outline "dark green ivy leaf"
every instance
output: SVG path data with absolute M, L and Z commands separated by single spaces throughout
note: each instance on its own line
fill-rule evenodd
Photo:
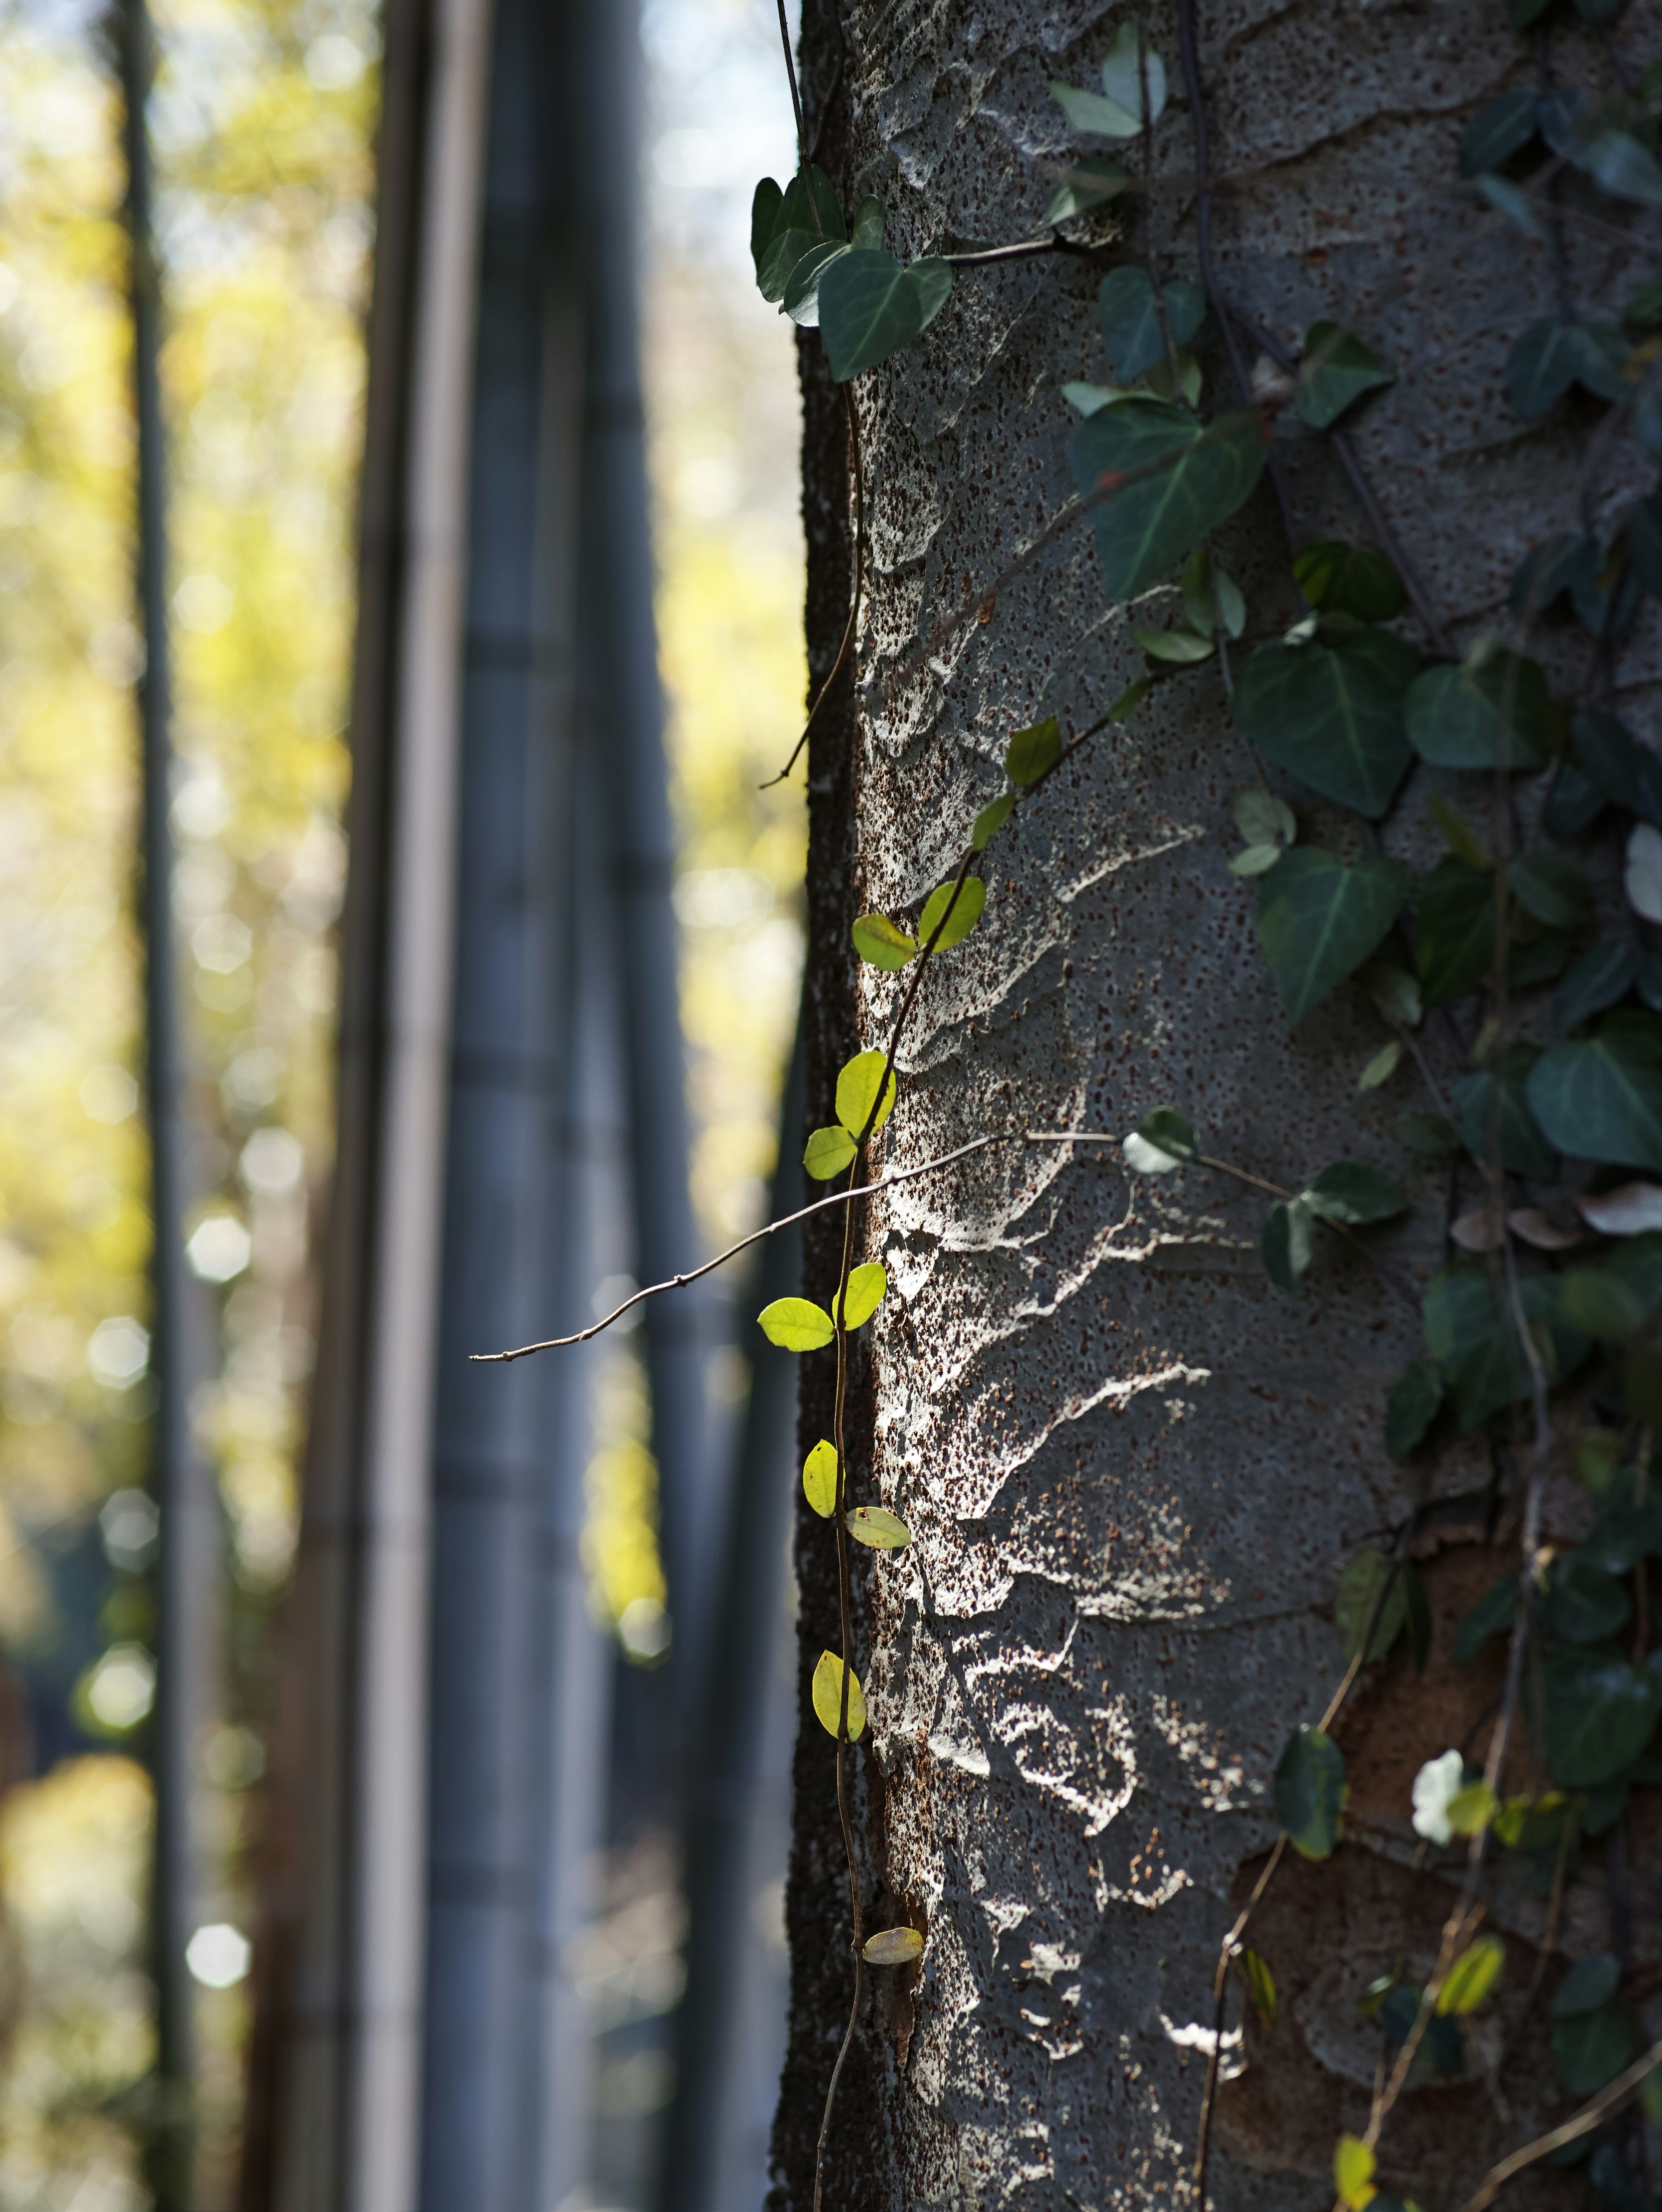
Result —
M 821 279 L 829 264 L 851 251 L 846 243 L 830 240 L 819 243 L 796 261 L 786 283 L 782 304 L 789 318 L 801 328 L 819 327 L 819 295 Z
M 1305 1724 L 1289 1738 L 1277 1762 L 1274 1777 L 1274 1806 L 1280 1825 L 1301 1856 L 1319 1860 L 1330 1856 L 1338 1839 L 1341 1818 L 1347 1793 L 1345 1763 L 1338 1747 L 1321 1730 Z
M 1598 132 L 1589 143 L 1586 154 L 1586 168 L 1598 186 L 1610 196 L 1644 206 L 1662 206 L 1662 171 L 1653 154 L 1629 132 L 1611 129 Z
M 1266 1272 L 1277 1287 L 1295 1294 L 1313 1254 L 1313 1215 L 1310 1207 L 1301 1198 L 1273 1205 L 1262 1233 L 1261 1251 Z
M 1108 156 L 1086 155 L 1075 156 L 1064 166 L 1050 165 L 1050 173 L 1060 179 L 1047 205 L 1044 220 L 1048 228 L 1061 224 L 1105 203 L 1125 189 L 1130 180 L 1125 168 Z
M 1360 339 L 1337 325 L 1324 319 L 1312 325 L 1306 337 L 1299 383 L 1293 402 L 1295 413 L 1313 428 L 1326 429 L 1367 392 L 1392 384 L 1396 377 Z
M 1662 596 L 1662 494 L 1653 493 L 1636 502 L 1628 514 L 1625 528 L 1629 559 L 1634 571 L 1643 588 L 1653 595 Z
M 1206 313 L 1204 293 L 1197 286 L 1183 279 L 1164 286 L 1158 304 L 1152 281 L 1141 266 L 1125 264 L 1104 277 L 1099 293 L 1099 319 L 1104 344 L 1117 375 L 1124 383 L 1163 360 L 1166 343 L 1160 319 L 1162 305 L 1173 346 L 1184 347 L 1198 331 Z
M 1548 695 L 1543 672 L 1534 660 L 1503 652 L 1492 654 L 1480 667 L 1437 666 L 1421 673 L 1409 689 L 1404 708 L 1407 734 L 1415 750 L 1432 765 L 1458 769 L 1488 769 L 1504 763 L 1511 770 L 1533 770 L 1543 766 L 1548 757 L 1544 726 Z
M 1643 1325 L 1646 1316 L 1644 1305 L 1635 1290 L 1612 1268 L 1582 1267 L 1568 1271 L 1559 1279 L 1562 1310 L 1570 1322 L 1593 1338 L 1618 1343 L 1633 1337 Z
M 1662 1682 L 1654 1670 L 1613 1656 L 1589 1656 L 1566 1659 L 1552 1655 L 1544 1667 L 1542 1745 L 1555 1785 L 1566 1790 L 1589 1789 L 1612 1778 L 1645 1750 L 1662 1711 Z
M 1584 1549 L 1573 1549 L 1555 1559 L 1549 1571 L 1545 1623 L 1548 1634 L 1555 1639 L 1581 1645 L 1599 1644 L 1618 1635 L 1630 1617 L 1632 1606 L 1623 1581 L 1606 1570 Z
M 1468 994 L 1486 979 L 1493 965 L 1495 947 L 1495 903 L 1492 876 L 1450 856 L 1416 884 L 1417 961 L 1423 999 L 1428 1006 L 1450 1004 Z
M 1457 1632 L 1455 1654 L 1458 1664 L 1467 1665 L 1493 1636 L 1511 1634 L 1519 1594 L 1519 1578 L 1516 1570 L 1508 1570 L 1491 1587 L 1483 1598 L 1462 1620 Z
M 819 325 L 834 380 L 842 383 L 884 361 L 922 333 L 946 303 L 953 282 L 951 265 L 941 259 L 926 259 L 904 267 L 884 252 L 858 247 L 831 263 L 821 277 L 819 295 Z
M 1528 1080 L 1528 1099 L 1538 1123 L 1549 1139 L 1570 1156 L 1662 1171 L 1662 1026 L 1647 1014 L 1618 1012 L 1606 1016 L 1594 1038 L 1555 1046 L 1542 1054 Z
M 1326 612 L 1348 615 L 1365 623 L 1389 623 L 1401 611 L 1407 598 L 1403 586 L 1387 556 L 1372 548 L 1355 548 L 1339 541 L 1318 541 L 1301 548 L 1294 563 L 1294 578 L 1310 605 Z
M 1605 804 L 1603 794 L 1577 765 L 1567 760 L 1562 761 L 1549 788 L 1542 818 L 1542 828 L 1547 835 L 1563 841 L 1576 837 L 1596 819 Z
M 1553 2055 L 1565 2087 L 1574 2097 L 1587 2098 L 1609 2084 L 1634 2058 L 1639 2045 L 1631 2007 L 1618 1998 L 1592 2014 L 1555 2023 L 1551 2034 Z
M 1506 393 L 1515 412 L 1526 420 L 1545 414 L 1577 381 L 1596 396 L 1612 401 L 1623 396 L 1628 388 L 1623 374 L 1628 349 L 1618 329 L 1612 325 L 1545 319 L 1531 325 L 1511 349 L 1505 372 Z
M 1574 1963 L 1564 1975 L 1554 1994 L 1550 2013 L 1555 2020 L 1584 2017 L 1601 2008 L 1616 1994 L 1621 1982 L 1621 1964 L 1612 1954 L 1597 1952 Z
M 1476 1072 L 1453 1087 L 1452 1102 L 1459 1116 L 1462 1141 L 1476 1160 L 1488 1160 L 1493 1142 L 1498 1138 L 1500 1162 L 1504 1170 L 1543 1182 L 1555 1181 L 1559 1170 L 1558 1154 L 1542 1133 L 1528 1103 L 1527 1079 L 1538 1054 L 1531 1046 L 1515 1045 L 1507 1048 L 1494 1069 Z
M 767 191 L 773 180 L 764 179 L 752 204 L 752 246 L 756 255 L 763 224 L 771 223 L 757 259 L 758 283 L 764 300 L 781 301 L 797 262 L 824 242 L 846 242 L 847 231 L 835 185 L 818 167 L 813 169 L 813 209 L 800 172 L 793 178 L 776 203 Z
M 1537 99 L 1532 92 L 1519 91 L 1502 94 L 1485 104 L 1463 131 L 1458 146 L 1458 161 L 1462 173 L 1469 177 L 1499 167 L 1535 137 L 1537 127 Z
M 763 258 L 781 225 L 783 196 L 782 190 L 774 179 L 766 176 L 758 183 L 752 199 L 750 243 L 755 272 L 759 282 Z
M 1086 420 L 1075 434 L 1069 450 L 1078 489 L 1092 507 L 1093 528 L 1110 599 L 1129 599 L 1174 569 L 1216 528 L 1242 507 L 1262 474 L 1265 449 L 1255 416 L 1244 412 L 1219 417 L 1204 428 L 1185 406 L 1139 397 L 1104 408 Z
M 1403 704 L 1419 663 L 1415 649 L 1388 631 L 1367 628 L 1331 640 L 1264 647 L 1251 656 L 1238 684 L 1234 710 L 1241 727 L 1269 757 L 1318 791 L 1373 820 L 1385 813 L 1411 758 L 1403 721 Z
M 1347 1565 L 1339 1581 L 1335 1614 L 1347 1662 L 1355 1659 L 1367 1638 L 1367 1661 L 1372 1662 L 1385 1657 L 1407 1624 L 1407 1598 L 1400 1565 L 1371 1546 L 1356 1553 Z
M 1457 1126 L 1445 1116 L 1421 1109 L 1412 1109 L 1397 1117 L 1392 1129 L 1401 1143 L 1419 1156 L 1429 1158 L 1445 1158 L 1458 1148 L 1460 1140 Z
M 1305 1190 L 1302 1199 L 1318 1218 L 1350 1226 L 1364 1226 L 1397 1216 L 1407 1210 L 1408 1199 L 1398 1185 L 1385 1174 L 1365 1163 L 1346 1159 L 1323 1169 Z
M 1150 1110 L 1139 1122 L 1137 1134 L 1172 1159 L 1184 1163 L 1194 1161 L 1197 1154 L 1197 1135 L 1190 1120 L 1174 1107 L 1160 1107 Z
M 1572 725 L 1572 734 L 1579 757 L 1590 780 L 1609 800 L 1662 828 L 1662 760 L 1638 742 L 1618 716 L 1604 709 L 1592 709 L 1576 714 Z
M 1482 1263 L 1461 1261 L 1441 1273 L 1428 1287 L 1422 1300 L 1427 1351 L 1446 1370 L 1459 1428 L 1468 1433 L 1495 1413 L 1530 1395 L 1532 1387 L 1529 1359 L 1519 1337 L 1509 1295 L 1503 1284 L 1498 1291 Z M 1560 1381 L 1586 1358 L 1589 1341 L 1562 1313 L 1554 1276 L 1526 1277 L 1519 1285 L 1519 1297 L 1535 1346 L 1549 1382 Z
M 1026 787 L 1037 781 L 1061 757 L 1063 744 L 1056 718 L 1048 717 L 1041 722 L 1014 732 L 1008 748 L 1004 763 L 1007 775 L 1017 786 Z
M 1331 854 L 1312 848 L 1295 848 L 1286 854 L 1258 882 L 1257 927 L 1271 975 L 1290 1020 L 1297 1022 L 1368 959 L 1391 928 L 1409 884 L 1408 871 L 1398 862 L 1380 859 L 1364 860 L 1348 867 Z
M 1389 1455 L 1398 1462 L 1405 1458 L 1421 1443 L 1441 1405 L 1444 1395 L 1444 1379 L 1434 1360 L 1418 1356 L 1410 1361 L 1388 1395 L 1385 1425 L 1385 1443 Z
M 1507 873 L 1513 895 L 1528 913 L 1551 929 L 1574 930 L 1585 920 L 1591 904 L 1591 889 L 1582 871 L 1565 855 L 1539 848 L 1513 861 Z
M 1647 1470 L 1641 1494 L 1637 1470 L 1630 1467 L 1617 1469 L 1598 1502 L 1598 1516 L 1594 1532 L 1585 1548 L 1611 1575 L 1627 1575 L 1645 1559 L 1662 1557 L 1662 1468 Z

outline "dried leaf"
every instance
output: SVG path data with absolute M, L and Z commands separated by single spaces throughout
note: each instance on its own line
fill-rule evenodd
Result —
M 1451 1225 L 1449 1232 L 1452 1240 L 1464 1250 L 1473 1253 L 1485 1253 L 1498 1249 L 1502 1242 L 1502 1224 L 1499 1210 L 1490 1203 L 1463 1212 Z
M 910 1963 L 921 1956 L 924 1948 L 923 1937 L 918 1930 L 910 1927 L 899 1927 L 882 1931 L 868 1938 L 862 1948 L 862 1954 L 868 1963 L 879 1966 L 899 1966 Z
M 1525 1208 L 1512 1211 L 1507 1216 L 1507 1223 L 1514 1236 L 1534 1249 L 1549 1251 L 1568 1249 L 1581 1241 L 1579 1230 L 1561 1228 L 1539 1209 Z M 1662 1225 L 1662 1214 L 1659 1214 L 1658 1225 Z
M 1616 1237 L 1628 1237 L 1662 1230 L 1662 1186 L 1635 1180 L 1598 1196 L 1580 1195 L 1574 1200 L 1575 1207 L 1590 1227 L 1602 1234 Z

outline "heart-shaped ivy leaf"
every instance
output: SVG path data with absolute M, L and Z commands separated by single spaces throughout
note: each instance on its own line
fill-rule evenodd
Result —
M 1330 853 L 1303 847 L 1285 853 L 1275 867 L 1259 879 L 1257 925 L 1267 963 L 1288 1017 L 1296 1023 L 1372 955 L 1392 926 L 1409 884 L 1408 870 L 1390 860 L 1367 860 L 1348 867 Z
M 1241 727 L 1263 752 L 1319 792 L 1374 820 L 1385 814 L 1412 757 L 1403 721 L 1403 704 L 1419 664 L 1415 648 L 1387 631 L 1365 628 L 1332 640 L 1264 647 L 1251 657 L 1236 688 L 1235 713 Z
M 1110 599 L 1129 600 L 1178 566 L 1210 532 L 1228 520 L 1249 497 L 1263 470 L 1265 449 L 1256 417 L 1245 412 L 1221 416 L 1204 428 L 1185 406 L 1152 398 L 1133 398 L 1100 410 L 1081 425 L 1069 446 L 1077 489 L 1091 507 L 1093 532 Z
M 880 249 L 855 248 L 827 265 L 819 283 L 819 325 L 832 375 L 840 383 L 880 363 L 922 333 L 946 303 L 953 282 L 950 264 L 941 259 L 927 259 L 904 267 Z
M 1125 264 L 1104 277 L 1099 294 L 1099 321 L 1105 346 L 1116 374 L 1126 382 L 1164 359 L 1167 331 L 1175 347 L 1186 346 L 1199 329 L 1206 313 L 1205 295 L 1197 285 L 1181 280 L 1166 285 L 1158 297 L 1148 273 L 1139 265 Z
M 1339 1747 L 1321 1729 L 1302 1725 L 1285 1745 L 1275 1770 L 1273 1788 L 1275 1811 L 1280 1825 L 1300 1855 L 1314 1859 L 1326 1859 L 1336 1847 L 1347 1790 L 1345 1763 Z
M 1405 707 L 1407 735 L 1415 751 L 1433 765 L 1458 769 L 1490 769 L 1503 764 L 1513 771 L 1539 769 L 1549 758 L 1545 732 L 1547 690 L 1543 672 L 1534 660 L 1504 652 L 1492 654 L 1479 667 L 1439 666 L 1426 670 L 1409 685 Z
M 1487 103 L 1464 128 L 1458 144 L 1458 157 L 1462 174 L 1470 177 L 1499 167 L 1535 137 L 1538 126 L 1537 95 L 1529 90 L 1504 94 Z
M 1542 1054 L 1528 1078 L 1528 1098 L 1536 1119 L 1549 1140 L 1572 1157 L 1662 1171 L 1662 1025 L 1647 1013 L 1616 1013 L 1606 1018 L 1594 1038 L 1554 1046 Z
M 1324 319 L 1310 326 L 1293 404 L 1299 416 L 1313 428 L 1325 429 L 1367 392 L 1392 384 L 1396 376 L 1359 338 L 1336 324 Z
M 1628 348 L 1619 330 L 1612 325 L 1545 319 L 1531 325 L 1513 345 L 1506 365 L 1504 386 L 1514 411 L 1527 421 L 1544 414 L 1578 382 L 1594 395 L 1611 401 L 1623 397 L 1628 388 L 1624 374 Z

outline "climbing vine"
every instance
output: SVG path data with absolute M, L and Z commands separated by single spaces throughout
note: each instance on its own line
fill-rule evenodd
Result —
M 1429 1500 L 1439 1454 L 1477 1437 L 1518 1530 L 1518 1558 L 1458 1629 L 1459 1664 L 1501 1645 L 1505 1673 L 1483 1741 L 1428 1760 L 1412 1786 L 1418 1864 L 1451 1893 L 1429 1977 L 1402 1969 L 1355 1995 L 1379 2045 L 1367 2125 L 1334 2146 L 1336 2207 L 1399 2212 L 1376 2179 L 1386 2124 L 1405 2091 L 1469 2070 L 1466 2026 L 1500 1987 L 1507 1954 L 1483 1924 L 1508 1862 L 1549 1902 L 1528 2003 L 1543 2011 L 1569 2118 L 1496 2165 L 1460 2211 L 1476 2212 L 1531 2161 L 1579 2160 L 1607 2212 L 1639 2212 L 1658 2201 L 1629 2160 L 1634 2105 L 1662 2120 L 1662 2045 L 1641 2050 L 1629 1961 L 1613 1948 L 1554 1973 L 1549 1962 L 1582 1847 L 1618 1830 L 1635 1787 L 1661 1784 L 1662 1663 L 1650 1589 L 1662 1531 L 1662 763 L 1616 711 L 1621 653 L 1645 599 L 1661 592 L 1662 438 L 1662 262 L 1603 321 L 1576 301 L 1568 180 L 1592 192 L 1602 235 L 1639 260 L 1662 205 L 1662 60 L 1640 70 L 1619 48 L 1620 0 L 1505 0 L 1533 85 L 1488 101 L 1448 147 L 1449 182 L 1482 221 L 1546 245 L 1553 297 L 1511 343 L 1504 392 L 1522 424 L 1566 410 L 1583 431 L 1574 511 L 1517 567 L 1505 621 L 1459 649 L 1375 498 L 1349 429 L 1397 374 L 1355 330 L 1321 320 L 1291 354 L 1220 289 L 1210 252 L 1213 176 L 1191 0 L 1180 0 L 1178 56 L 1195 142 L 1195 268 L 1170 277 L 1137 250 L 1135 209 L 1151 190 L 1152 131 L 1168 102 L 1167 62 L 1135 21 L 1112 31 L 1095 85 L 1050 87 L 1079 146 L 1056 170 L 1044 235 L 983 252 L 896 259 L 877 199 L 847 209 L 807 143 L 787 35 L 801 167 L 756 190 L 751 243 L 761 295 L 819 339 L 847 405 L 855 556 L 848 625 L 815 712 L 853 649 L 865 579 L 857 383 L 924 333 L 977 265 L 1052 252 L 1098 260 L 1104 380 L 1067 383 L 1075 496 L 1039 537 L 1088 524 L 1110 600 L 1163 596 L 1169 620 L 1132 629 L 1146 671 L 1096 725 L 1072 738 L 1047 719 L 1008 738 L 1003 790 L 965 825 L 962 860 L 912 920 L 872 912 L 853 924 L 861 960 L 907 978 L 884 1046 L 850 1056 L 803 1164 L 843 1210 L 841 1267 L 824 1300 L 782 1298 L 758 1316 L 774 1344 L 835 1356 L 834 1432 L 807 1454 L 802 1486 L 835 1541 L 841 1643 L 813 1670 L 813 1708 L 833 1742 L 855 1974 L 850 2015 L 828 2086 L 813 2191 L 819 2212 L 832 2102 L 860 2015 L 866 1970 L 916 1960 L 925 1938 L 910 1926 L 867 1931 L 849 1772 L 868 1711 L 852 1662 L 851 1543 L 891 1553 L 910 1541 L 904 1522 L 861 1493 L 844 1430 L 850 1342 L 887 1291 L 881 1263 L 855 1264 L 857 1205 L 989 1145 L 1114 1144 L 1135 1176 L 1222 1173 L 1263 1194 L 1262 1265 L 1278 1292 L 1295 1298 L 1326 1237 L 1344 1240 L 1416 1316 L 1424 1344 L 1389 1393 L 1382 1442 Z M 1449 1197 L 1444 1262 L 1423 1285 L 1399 1273 L 1377 1234 L 1410 1211 L 1403 1185 L 1369 1160 L 1313 1159 L 1295 1189 L 1221 1158 L 1177 1102 L 1150 1103 L 1135 1130 L 989 1131 L 942 1158 L 873 1179 L 870 1153 L 897 1103 L 898 1054 L 927 967 L 990 923 L 982 857 L 1015 813 L 1073 753 L 1119 726 L 1178 671 L 1214 664 L 1252 774 L 1227 803 L 1242 843 L 1232 861 L 1288 1023 L 1346 991 L 1373 1012 L 1379 1034 L 1355 1076 L 1360 1095 L 1397 1087 L 1404 1151 L 1441 1166 Z M 1344 1565 L 1333 1604 L 1348 1665 L 1319 1721 L 1289 1734 L 1273 1769 L 1278 1838 L 1221 1947 L 1192 2172 L 1202 2207 L 1232 1980 L 1269 2031 L 1277 2018 L 1275 1962 L 1246 1941 L 1269 1886 L 1334 1853 L 1346 1829 L 1347 1765 L 1334 1729 L 1358 1681 L 1398 1651 L 1424 1669 L 1432 1608 L 1412 1553 L 1428 1503 Z M 1299 439 L 1328 441 L 1357 501 L 1355 538 L 1305 540 L 1279 463 Z M 1267 482 L 1287 541 L 1285 602 L 1254 608 L 1214 540 Z M 1586 1498 L 1581 1541 L 1545 1540 L 1543 1492 L 1554 1452 L 1571 1459 Z M 1560 82 L 1554 44 L 1577 16 L 1599 39 L 1607 81 L 1596 96 Z M 1442 855 L 1421 870 L 1383 848 L 1411 793 L 1428 797 Z M 1539 655 L 1546 635 L 1581 641 L 1578 680 L 1555 687 Z M 1298 811 L 1315 800 L 1338 836 L 1316 842 Z

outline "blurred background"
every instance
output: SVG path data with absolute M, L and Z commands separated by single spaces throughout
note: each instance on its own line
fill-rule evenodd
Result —
M 783 2020 L 782 1875 L 794 1680 L 788 1647 L 789 1378 L 759 1364 L 751 1257 L 578 1351 L 471 1369 L 466 1355 L 584 1327 L 642 1279 L 706 1256 L 767 1218 L 800 984 L 801 782 L 760 788 L 792 750 L 804 698 L 794 346 L 750 277 L 749 194 L 795 158 L 772 0 L 156 0 L 150 19 L 74 0 L 10 0 L 0 62 L 0 2210 L 642 2212 L 760 2207 Z M 161 437 L 137 432 L 131 149 L 123 92 L 145 73 Z M 167 537 L 141 592 L 140 483 Z

